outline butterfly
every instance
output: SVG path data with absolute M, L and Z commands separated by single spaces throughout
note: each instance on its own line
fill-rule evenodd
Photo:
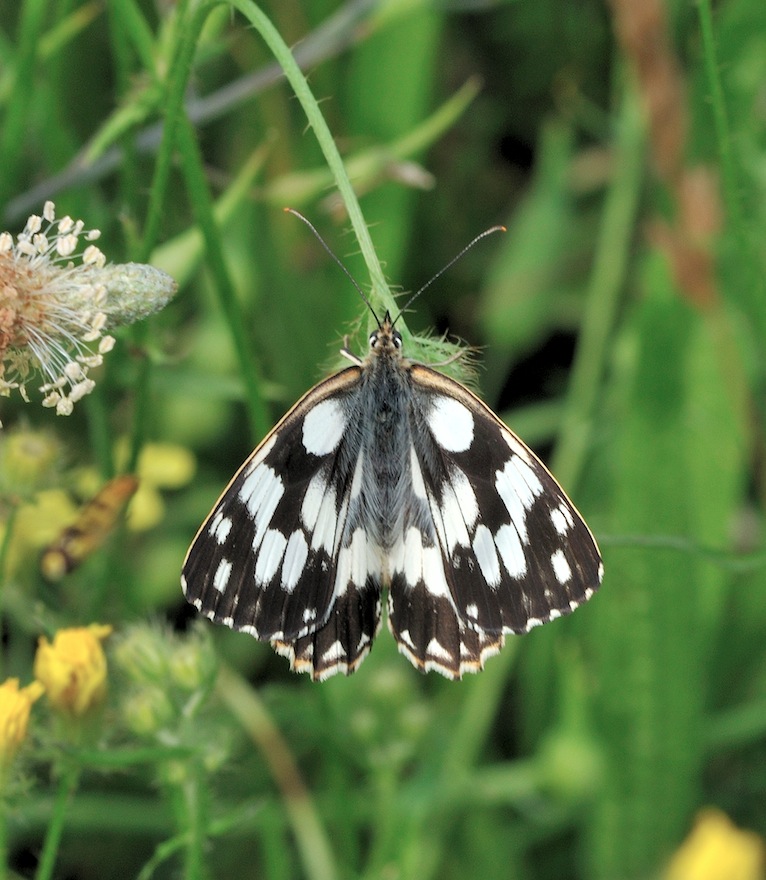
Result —
M 387 590 L 387 622 L 400 650 L 420 671 L 436 671 L 453 680 L 482 669 L 487 658 L 500 651 L 507 633 L 520 633 L 569 613 L 595 593 L 604 573 L 598 547 L 586 523 L 543 463 L 478 397 L 454 379 L 404 356 L 402 337 L 388 311 L 380 321 L 357 284 L 377 323 L 364 359 L 342 349 L 353 364 L 316 385 L 296 403 L 243 463 L 198 531 L 183 563 L 182 586 L 187 600 L 209 619 L 268 642 L 290 661 L 291 668 L 320 680 L 356 670 L 369 652 L 381 624 L 383 591 Z

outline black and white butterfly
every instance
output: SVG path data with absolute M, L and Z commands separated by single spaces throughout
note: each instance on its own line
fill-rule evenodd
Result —
M 435 670 L 452 679 L 482 669 L 486 659 L 501 650 L 506 633 L 520 633 L 570 612 L 592 596 L 602 580 L 603 568 L 598 548 L 589 529 L 560 486 L 532 451 L 475 395 L 455 380 L 403 356 L 401 336 L 388 312 L 369 338 L 369 352 L 363 360 L 343 350 L 353 364 L 310 389 L 258 446 L 229 483 L 191 545 L 183 567 L 182 586 L 187 599 L 211 620 L 271 642 L 296 671 L 309 672 L 316 681 L 358 669 L 380 628 L 382 592 L 388 590 L 388 625 L 401 651 L 419 670 Z

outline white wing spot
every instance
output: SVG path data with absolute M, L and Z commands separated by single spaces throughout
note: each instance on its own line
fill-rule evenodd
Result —
M 519 457 L 515 455 L 512 460 L 521 478 L 528 487 L 533 497 L 539 495 L 543 492 L 543 486 L 538 476 L 530 465 Z
M 450 484 L 454 492 L 464 522 L 469 528 L 473 526 L 478 519 L 479 511 L 478 504 L 475 493 L 469 479 L 461 469 L 454 467 L 450 474 Z
M 433 596 L 448 598 L 452 605 L 452 600 L 444 570 L 442 555 L 438 547 L 434 546 L 422 549 L 422 571 L 423 581 L 427 592 Z
M 452 485 L 448 483 L 443 486 L 443 499 L 439 511 L 440 517 L 434 517 L 435 520 L 441 519 L 443 526 L 443 535 L 445 543 L 445 549 L 451 554 L 458 545 L 466 547 L 470 545 L 470 540 L 458 498 L 452 489 Z
M 417 456 L 414 445 L 410 447 L 410 466 L 412 486 L 414 493 L 418 498 L 427 499 L 427 494 L 421 468 Z
M 270 467 L 262 464 L 252 470 L 243 483 L 239 493 L 239 499 L 246 505 L 248 512 L 256 525 L 255 534 L 253 540 L 253 550 L 257 550 L 276 509 L 284 493 L 284 486 L 282 481 Z
M 552 523 L 558 534 L 562 536 L 566 535 L 569 530 L 573 526 L 573 521 L 571 513 L 567 506 L 562 503 L 560 506 L 550 511 L 550 516 Z
M 228 583 L 232 568 L 232 563 L 224 558 L 218 564 L 213 580 L 213 586 L 219 593 L 223 593 Z
M 554 552 L 551 557 L 551 561 L 555 575 L 560 584 L 565 584 L 570 580 L 572 573 L 569 565 L 562 550 L 560 549 Z
M 469 449 L 473 441 L 474 433 L 474 419 L 469 409 L 458 400 L 444 396 L 436 398 L 427 414 L 427 420 L 430 428 L 438 444 L 445 450 L 451 452 L 463 452 Z
M 286 537 L 279 530 L 268 529 L 265 534 L 257 558 L 255 570 L 255 580 L 257 584 L 268 584 L 276 574 L 282 561 L 287 543 Z
M 225 542 L 231 530 L 233 524 L 231 519 L 223 516 L 220 510 L 215 513 L 210 523 L 209 530 L 210 535 L 220 546 Z
M 316 515 L 316 520 L 311 542 L 312 549 L 324 548 L 328 554 L 332 554 L 338 520 L 335 489 L 332 485 L 328 485 L 325 492 Z
M 452 605 L 452 600 L 446 578 L 441 552 L 438 546 L 423 546 L 423 534 L 416 526 L 410 526 L 403 540 L 397 542 L 390 555 L 391 569 L 394 573 L 401 572 L 408 587 L 414 587 L 422 580 L 427 592 L 434 596 L 446 596 Z M 389 605 L 391 601 L 389 593 Z
M 501 433 L 512 452 L 521 457 L 526 463 L 531 464 L 536 460 L 534 455 L 524 443 L 512 432 L 507 428 Z
M 328 455 L 336 449 L 346 429 L 346 418 L 340 404 L 332 398 L 328 398 L 313 406 L 307 413 L 304 419 L 302 431 L 303 444 L 307 452 L 319 456 Z
M 442 504 L 439 510 L 439 517 L 434 516 L 435 521 L 441 520 L 444 529 L 438 529 L 443 538 L 447 552 L 452 553 L 457 545 L 466 547 L 470 546 L 470 538 L 467 529 L 472 527 L 478 519 L 479 511 L 476 496 L 468 478 L 461 469 L 454 467 L 451 471 L 449 480 L 445 482 L 442 488 Z
M 446 650 L 435 638 L 430 640 L 426 648 L 426 654 L 446 661 L 452 661 L 452 656 L 448 650 Z
M 511 525 L 505 524 L 499 529 L 495 537 L 495 542 L 504 565 L 509 575 L 518 579 L 524 576 L 527 570 L 527 563 L 522 544 L 516 529 Z
M 335 598 L 345 595 L 348 590 L 349 582 L 356 588 L 364 587 L 368 574 L 372 573 L 375 564 L 372 555 L 372 547 L 368 541 L 366 532 L 360 528 L 354 531 L 350 544 L 342 548 L 338 555 L 335 580 Z
M 362 450 L 360 450 L 355 466 L 350 495 L 352 500 L 358 497 L 361 491 L 363 479 L 364 465 L 364 454 Z
M 347 549 L 351 556 L 350 563 L 350 575 L 352 583 L 359 588 L 363 587 L 366 581 L 368 575 L 372 573 L 373 563 L 371 556 L 371 548 L 367 538 L 367 533 L 360 528 L 355 530 L 350 545 Z
M 423 575 L 423 557 L 422 536 L 420 532 L 416 527 L 412 526 L 409 529 L 405 538 L 403 552 L 403 571 L 406 583 L 413 586 L 418 583 Z
M 324 470 L 319 470 L 311 479 L 307 487 L 301 504 L 300 517 L 302 523 L 309 532 L 313 532 L 318 518 L 322 503 L 328 488 Z
M 521 541 L 526 544 L 528 537 L 526 523 L 526 513 L 533 505 L 536 496 L 542 493 L 543 487 L 533 470 L 517 455 L 513 455 L 506 463 L 503 469 L 496 472 L 495 486 L 507 509 Z
M 500 567 L 495 544 L 490 531 L 484 524 L 480 524 L 476 530 L 473 542 L 473 550 L 482 573 L 488 585 L 495 587 L 500 584 Z
M 466 616 L 472 619 L 476 620 L 478 617 L 478 606 L 474 603 L 470 603 L 472 604 L 467 605 L 465 609 Z
M 251 473 L 262 463 L 265 458 L 271 451 L 275 445 L 278 438 L 278 432 L 274 431 L 268 438 L 264 440 L 261 446 L 257 447 L 251 458 L 246 464 L 247 474 Z
M 324 663 L 334 662 L 346 656 L 346 651 L 341 642 L 336 640 L 321 656 L 321 661 Z
M 304 623 L 308 623 L 316 619 L 317 613 L 316 608 L 310 607 L 306 607 L 303 612 L 303 619 Z
M 302 530 L 296 530 L 290 537 L 285 550 L 282 571 L 282 589 L 288 592 L 292 592 L 298 583 L 303 572 L 308 555 L 308 546 Z

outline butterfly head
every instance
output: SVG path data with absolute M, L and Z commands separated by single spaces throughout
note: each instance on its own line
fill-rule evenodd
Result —
M 372 333 L 369 338 L 370 348 L 371 353 L 382 354 L 389 354 L 400 353 L 402 348 L 402 337 L 398 330 L 394 328 L 389 312 L 387 311 L 377 330 Z

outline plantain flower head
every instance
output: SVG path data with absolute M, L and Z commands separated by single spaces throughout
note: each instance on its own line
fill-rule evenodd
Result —
M 87 627 L 71 628 L 59 630 L 50 644 L 44 636 L 40 638 L 34 664 L 34 674 L 42 685 L 53 708 L 66 716 L 79 718 L 101 703 L 106 695 L 107 679 L 107 662 L 101 643 L 111 632 L 112 626 L 93 624 Z
M 88 373 L 103 362 L 103 358 L 114 346 L 114 338 L 106 332 L 108 327 L 135 321 L 163 307 L 175 293 L 176 285 L 171 277 L 152 267 L 139 264 L 108 265 L 103 254 L 93 242 L 100 237 L 99 230 L 85 228 L 84 222 L 67 216 L 56 219 L 54 202 L 47 201 L 41 216 L 32 215 L 16 239 L 8 232 L 0 232 L 0 395 L 7 396 L 15 389 L 28 401 L 26 386 L 37 375 L 43 380 L 38 389 L 44 395 L 43 406 L 54 408 L 59 415 L 70 415 L 75 403 L 93 390 L 95 383 Z M 76 263 L 73 258 L 81 244 L 86 244 Z
M 9 765 L 26 736 L 31 707 L 43 692 L 43 687 L 38 681 L 20 689 L 18 679 L 13 678 L 7 680 L 0 685 L 0 769 L 5 768 Z

